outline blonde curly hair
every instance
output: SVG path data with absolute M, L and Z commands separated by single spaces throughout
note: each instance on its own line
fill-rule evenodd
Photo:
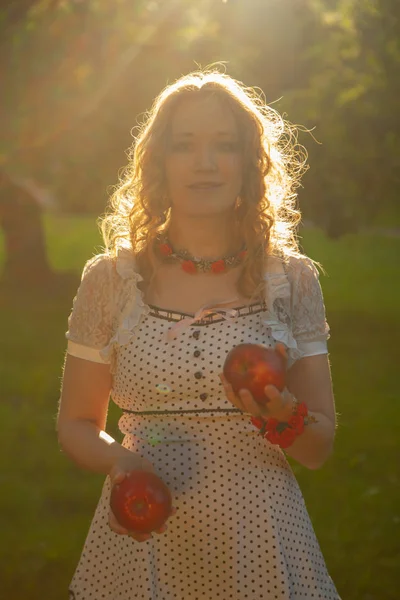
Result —
M 301 215 L 296 206 L 297 190 L 306 167 L 307 156 L 304 148 L 297 143 L 297 128 L 285 121 L 277 111 L 267 105 L 261 94 L 214 68 L 208 68 L 185 75 L 164 89 L 156 99 L 127 154 L 130 162 L 122 171 L 110 199 L 107 212 L 99 221 L 106 249 L 115 258 L 120 247 L 132 248 L 146 289 L 156 275 L 156 261 L 154 242 L 157 236 L 168 229 L 171 217 L 171 208 L 166 201 L 166 183 L 164 169 L 169 124 L 178 104 L 186 98 L 211 93 L 230 107 L 237 122 L 242 141 L 243 169 L 243 184 L 239 202 L 235 208 L 237 218 L 239 239 L 245 243 L 248 250 L 238 282 L 238 291 L 246 298 L 262 297 L 264 290 L 263 272 L 268 255 L 279 255 L 286 261 L 291 254 L 300 255 L 296 232 Z

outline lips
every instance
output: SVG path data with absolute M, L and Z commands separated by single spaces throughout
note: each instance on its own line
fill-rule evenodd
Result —
M 205 189 L 210 189 L 220 187 L 224 184 L 221 183 L 211 182 L 199 182 L 197 183 L 191 184 L 187 186 L 191 189 L 200 189 L 198 190 Z

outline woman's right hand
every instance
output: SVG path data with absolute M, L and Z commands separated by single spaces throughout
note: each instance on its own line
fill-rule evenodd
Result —
M 125 477 L 130 471 L 137 470 L 142 470 L 149 471 L 156 474 L 152 463 L 145 458 L 132 452 L 130 457 L 129 455 L 122 458 L 117 459 L 109 473 L 111 488 L 116 484 L 121 483 Z M 109 510 L 109 527 L 116 533 L 122 535 L 127 535 L 139 542 L 147 541 L 148 539 L 152 538 L 152 533 L 146 534 L 135 533 L 126 529 L 121 525 L 120 525 L 110 507 Z M 153 533 L 161 534 L 167 530 L 167 526 L 165 522 L 162 527 Z M 175 514 L 178 509 L 172 508 L 171 516 Z

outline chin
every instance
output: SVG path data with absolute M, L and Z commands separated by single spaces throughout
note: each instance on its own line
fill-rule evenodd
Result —
M 226 209 L 222 209 L 220 210 L 216 209 L 212 210 L 206 208 L 206 209 L 202 210 L 188 211 L 183 211 L 181 214 L 187 217 L 200 218 L 209 218 L 211 219 L 219 217 L 223 217 L 227 220 L 229 218 L 231 211 Z
M 203 197 L 198 197 L 194 200 L 193 198 L 188 198 L 183 205 L 174 205 L 174 210 L 178 213 L 206 215 L 220 215 L 221 213 L 226 214 L 232 213 L 234 209 L 236 200 L 227 202 L 219 201 L 215 198 L 205 196 Z

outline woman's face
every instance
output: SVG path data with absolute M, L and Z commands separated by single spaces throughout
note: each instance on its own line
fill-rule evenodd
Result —
M 166 159 L 166 175 L 168 195 L 175 211 L 188 216 L 211 216 L 226 213 L 231 213 L 242 187 L 242 156 L 238 128 L 234 117 L 229 107 L 213 96 L 185 100 L 177 108 L 172 119 Z

